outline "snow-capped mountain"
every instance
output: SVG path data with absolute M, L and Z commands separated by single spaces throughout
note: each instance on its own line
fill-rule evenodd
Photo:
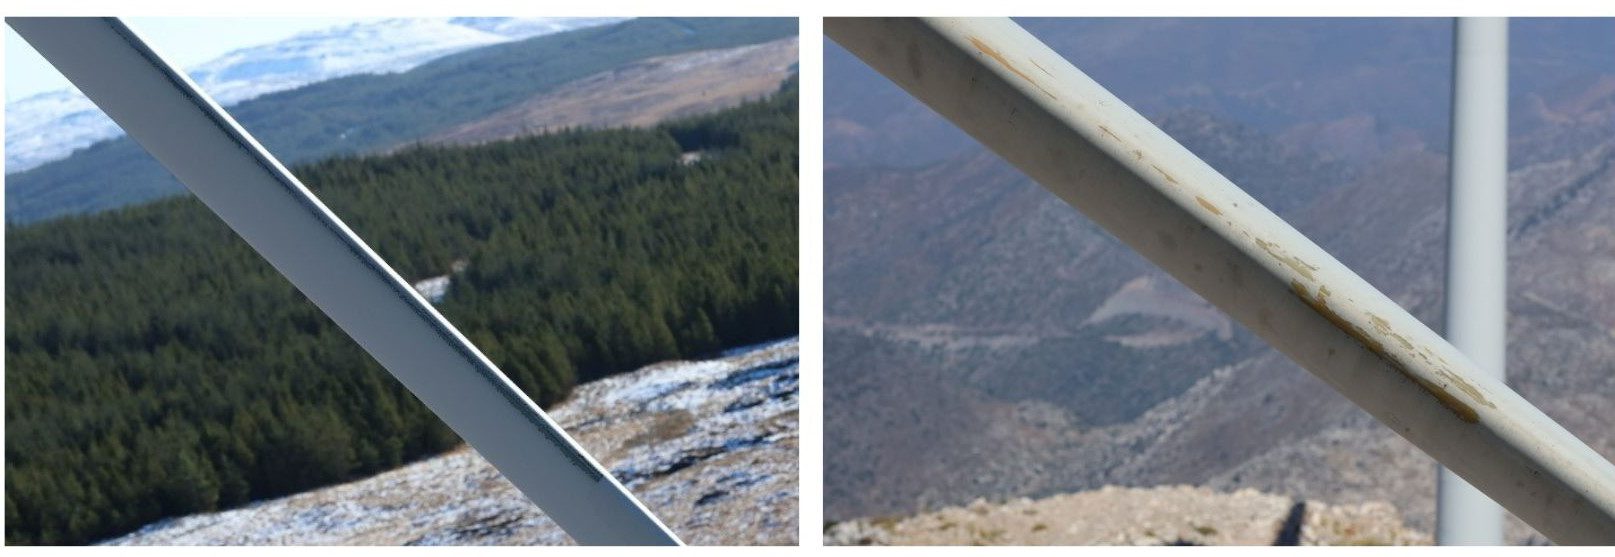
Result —
M 383 19 L 366 21 L 299 34 L 283 41 L 239 49 L 186 70 L 194 80 L 220 103 L 227 106 L 265 94 L 353 74 L 402 72 L 439 57 L 473 48 L 574 29 L 616 22 L 624 18 L 438 18 L 434 19 Z M 33 95 L 7 104 L 5 173 L 19 172 L 55 160 L 96 142 L 121 135 L 116 125 L 74 88 Z
M 516 39 L 543 35 L 590 26 L 607 24 L 621 21 L 626 18 L 522 18 L 500 17 L 459 17 L 448 20 L 452 24 Z

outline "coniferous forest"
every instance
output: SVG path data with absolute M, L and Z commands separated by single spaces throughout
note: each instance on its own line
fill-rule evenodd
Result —
M 64 218 L 6 230 L 6 543 L 71 545 L 118 535 L 159 518 L 220 509 L 369 475 L 455 446 L 456 436 L 198 201 L 185 196 L 88 216 Z M 564 399 L 575 384 L 662 360 L 705 356 L 718 349 L 797 333 L 797 93 L 794 79 L 769 99 L 648 129 L 576 130 L 473 147 L 417 147 L 382 156 L 340 158 L 296 167 L 293 171 L 408 281 L 450 275 L 452 285 L 438 308 L 534 399 L 546 407 Z M 681 163 L 681 153 L 700 151 L 698 162 Z

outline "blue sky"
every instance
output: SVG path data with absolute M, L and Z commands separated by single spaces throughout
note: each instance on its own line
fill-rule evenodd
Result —
M 147 17 L 125 19 L 129 24 L 166 57 L 184 68 L 201 63 L 238 48 L 272 42 L 306 31 L 326 28 L 357 20 L 357 18 L 285 18 L 242 18 L 202 17 L 164 18 Z M 5 76 L 6 102 L 11 102 L 37 93 L 68 87 L 68 82 L 7 26 L 5 32 Z

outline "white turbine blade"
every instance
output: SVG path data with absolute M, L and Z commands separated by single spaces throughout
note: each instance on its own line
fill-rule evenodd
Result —
M 1037 38 L 1008 18 L 825 18 L 824 31 L 832 39 L 1246 327 L 1407 440 L 1464 478 L 1555 542 L 1563 544 L 1615 544 L 1615 465 L 1475 362 Z
M 182 72 L 165 61 L 116 18 L 7 18 L 7 22 L 31 45 L 400 381 L 579 543 L 618 545 L 679 544 L 679 540 L 563 431 L 446 320 Z

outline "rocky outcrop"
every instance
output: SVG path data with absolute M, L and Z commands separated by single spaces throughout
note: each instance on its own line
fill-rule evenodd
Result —
M 1225 494 L 1204 487 L 1168 486 L 1149 488 L 1123 488 L 1108 486 L 1099 490 L 1059 495 L 1037 500 L 1023 498 L 996 504 L 978 500 L 964 507 L 951 507 L 906 518 L 858 519 L 828 526 L 824 543 L 833 545 L 1430 545 L 1430 535 L 1406 528 L 1398 510 L 1388 503 L 1376 502 L 1353 505 L 1333 505 L 1312 501 L 1300 501 L 1247 489 Z
M 792 340 L 731 351 L 715 361 L 663 363 L 577 387 L 573 396 L 549 414 L 684 540 L 691 544 L 796 544 L 798 531 L 798 343 Z M 563 532 L 472 449 L 464 448 L 362 480 L 225 511 L 161 521 L 105 543 L 117 545 L 299 544 L 322 545 L 510 545 L 571 543 Z

